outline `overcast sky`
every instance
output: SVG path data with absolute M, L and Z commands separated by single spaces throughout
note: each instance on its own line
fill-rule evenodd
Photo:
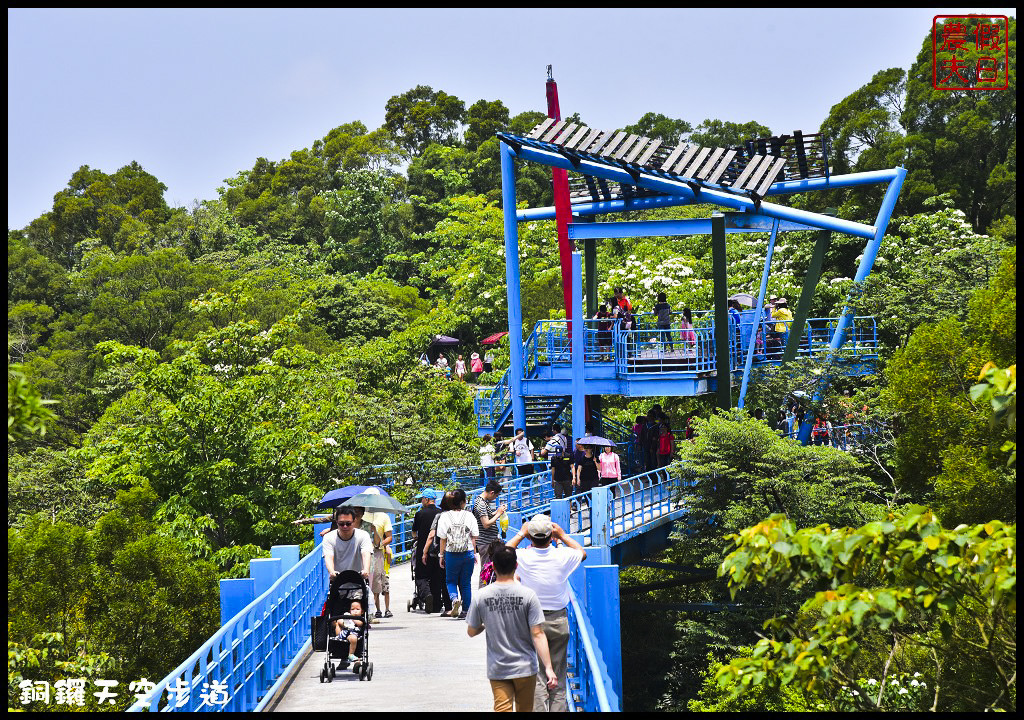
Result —
M 216 187 L 261 156 L 276 160 L 311 144 L 342 123 L 361 119 L 371 130 L 383 123 L 386 100 L 421 83 L 454 94 L 469 105 L 479 99 L 499 99 L 514 113 L 545 109 L 545 65 L 553 64 L 564 116 L 578 111 L 591 127 L 614 130 L 652 110 L 696 124 L 706 118 L 762 122 L 776 132 L 815 131 L 833 105 L 886 67 L 910 68 L 936 15 L 972 12 L 960 8 L 875 10 L 77 10 L 8 9 L 8 229 L 20 228 L 51 208 L 53 196 L 83 163 L 111 174 L 134 159 L 167 186 L 166 200 L 174 207 L 216 197 Z M 976 13 L 1013 14 L 1013 9 L 974 9 Z

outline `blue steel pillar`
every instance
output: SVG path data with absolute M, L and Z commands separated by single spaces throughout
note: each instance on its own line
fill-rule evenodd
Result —
M 777 235 L 779 228 L 779 220 L 774 220 L 767 250 L 765 264 L 755 309 L 754 321 L 751 329 L 737 407 L 743 409 L 750 374 L 755 347 L 757 329 L 762 326 L 764 299 Z M 764 337 L 765 345 L 767 344 L 767 337 Z
M 503 141 L 500 145 L 500 154 L 502 185 L 502 194 L 505 240 L 506 285 L 510 350 L 510 363 L 509 374 L 513 421 L 514 428 L 521 428 L 525 430 L 526 422 L 525 400 L 523 395 L 522 382 L 524 370 L 520 273 L 518 249 L 518 235 L 514 163 L 512 150 Z
M 572 302 L 573 314 L 576 319 L 572 324 L 572 359 L 572 433 L 573 441 L 585 435 L 586 416 L 585 405 L 584 326 L 582 304 L 582 257 L 580 252 L 572 252 Z
M 871 271 L 907 173 L 904 167 L 895 168 L 895 175 L 890 182 L 882 202 L 874 227 L 874 236 L 868 241 L 854 280 L 854 288 L 865 282 Z M 843 311 L 838 320 L 837 325 L 830 342 L 829 357 L 837 352 L 844 342 L 846 333 L 852 321 L 853 312 L 845 305 Z M 806 422 L 801 426 L 799 437 L 800 443 L 807 444 L 810 440 L 812 427 L 812 423 Z M 826 377 L 813 396 L 813 402 L 820 402 L 828 379 Z

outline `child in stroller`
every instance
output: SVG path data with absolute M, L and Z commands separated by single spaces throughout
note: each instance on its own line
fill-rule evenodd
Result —
M 357 661 L 356 651 L 358 642 L 363 635 L 364 622 L 361 618 L 363 617 L 363 609 L 361 603 L 357 600 L 353 600 L 346 616 L 335 620 L 335 634 L 338 639 L 347 640 L 349 644 L 349 652 L 348 661 L 352 663 Z
M 336 675 L 336 670 L 351 665 L 352 671 L 360 676 L 360 680 L 372 680 L 373 663 L 369 661 L 368 646 L 368 634 L 371 627 L 367 610 L 369 589 L 365 579 L 360 573 L 353 571 L 342 571 L 331 579 L 327 598 L 320 616 L 312 618 L 312 634 L 313 650 L 326 652 L 324 666 L 320 673 L 320 682 L 331 682 Z

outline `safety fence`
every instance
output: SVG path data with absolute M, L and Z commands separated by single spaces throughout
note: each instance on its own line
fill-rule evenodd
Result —
M 130 707 L 129 712 L 153 711 L 176 712 L 219 711 L 241 712 L 260 711 L 281 680 L 287 667 L 305 648 L 309 641 L 310 617 L 318 613 L 327 591 L 327 576 L 320 548 L 316 547 L 269 588 L 228 621 L 191 656 L 166 677 L 157 683 L 147 696 Z

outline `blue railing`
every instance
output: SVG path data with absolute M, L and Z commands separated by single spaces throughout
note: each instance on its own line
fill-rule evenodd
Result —
M 511 392 L 509 371 L 506 371 L 495 387 L 479 389 L 474 399 L 474 411 L 481 426 L 494 428 L 498 426 L 501 418 L 511 401 Z
M 668 466 L 631 477 L 610 485 L 607 510 L 608 524 L 608 544 L 617 544 L 645 531 L 648 526 L 664 523 L 667 516 L 679 515 L 683 512 L 682 488 L 691 482 L 686 478 L 683 464 L 677 461 Z
M 574 592 L 570 586 L 569 638 L 567 664 L 570 677 L 568 681 L 568 691 L 570 706 L 574 711 L 589 712 L 615 712 L 609 700 L 609 690 L 612 684 L 603 665 L 598 656 L 598 645 L 586 618 L 586 612 L 581 606 Z
M 260 711 L 288 666 L 309 644 L 309 618 L 318 612 L 327 591 L 327 579 L 321 549 L 316 547 L 267 590 L 226 623 L 190 657 L 156 685 L 148 697 L 133 704 L 128 711 L 224 711 L 241 712 Z
M 202 647 L 153 688 L 148 697 L 135 703 L 129 711 L 261 711 L 279 690 L 290 667 L 309 647 L 309 618 L 318 613 L 326 593 L 327 579 L 320 546 L 316 547 L 284 574 L 279 580 L 221 627 Z M 569 691 L 575 711 L 616 711 L 613 686 L 585 611 L 571 587 L 569 665 L 571 672 Z M 498 501 L 526 517 L 550 507 L 552 490 L 549 470 L 525 476 L 503 478 L 503 492 Z M 396 560 L 409 555 L 408 517 L 418 506 L 408 506 L 406 517 L 395 524 Z M 649 490 L 670 480 L 662 477 L 646 486 Z M 482 489 L 469 492 L 470 503 Z M 587 496 L 579 495 L 572 500 L 577 502 Z M 649 492 L 650 496 L 660 503 L 659 497 Z

